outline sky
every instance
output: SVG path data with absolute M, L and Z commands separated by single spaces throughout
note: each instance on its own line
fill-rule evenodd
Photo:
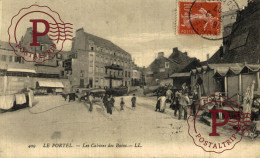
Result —
M 177 11 L 177 0 L 41 0 L 37 1 L 33 0 L 0 0 L 0 7 L 1 11 L 0 22 L 0 31 L 1 35 L 0 40 L 4 41 L 8 41 L 8 37 L 7 30 L 11 22 L 11 18 L 23 7 L 27 7 L 33 4 L 46 5 L 60 14 L 62 20 L 73 24 L 73 28 L 75 32 L 78 28 L 84 27 L 84 31 L 109 40 L 131 54 L 135 62 L 139 66 L 147 66 L 155 59 L 157 52 L 164 52 L 166 57 L 170 55 L 174 47 L 178 47 L 179 50 L 188 52 L 188 55 L 192 57 L 196 57 L 202 61 L 206 59 L 207 54 L 213 55 L 219 48 L 222 42 L 221 40 L 217 41 L 207 40 L 195 35 L 180 35 L 176 34 L 176 16 L 178 16 Z M 236 0 L 240 8 L 246 5 L 246 0 Z M 70 50 L 71 46 L 71 42 L 67 41 L 65 43 L 65 50 Z M 21 34 L 25 33 L 26 27 L 20 30 Z

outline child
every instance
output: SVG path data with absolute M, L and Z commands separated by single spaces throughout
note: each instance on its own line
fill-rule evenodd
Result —
M 124 108 L 123 108 L 125 103 L 123 99 L 123 96 L 121 99 L 120 106 L 121 106 L 120 110 L 124 110 Z
M 136 105 L 136 98 L 134 93 L 133 96 L 131 100 L 132 104 L 132 109 L 135 109 Z

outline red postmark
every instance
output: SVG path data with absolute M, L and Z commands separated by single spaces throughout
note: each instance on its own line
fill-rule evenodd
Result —
M 206 152 L 223 153 L 224 151 L 231 150 L 235 147 L 235 145 L 241 141 L 244 131 L 248 130 L 249 122 L 245 120 L 244 115 L 237 103 L 225 96 L 220 96 L 212 95 L 211 97 L 205 98 L 200 99 L 196 105 L 191 109 L 196 108 L 197 110 L 194 116 L 189 115 L 187 122 L 188 124 L 188 133 L 192 139 L 195 145 L 201 148 Z M 209 126 L 199 123 L 204 121 L 207 122 L 211 125 Z M 217 105 L 222 105 L 222 108 L 212 108 Z M 207 100 L 207 102 L 200 107 L 200 103 L 204 101 Z M 217 97 L 219 99 L 213 99 Z M 198 115 L 200 112 L 200 116 Z
M 51 9 L 47 6 L 41 6 L 34 4 L 29 7 L 21 9 L 17 14 L 12 17 L 10 25 L 8 29 L 9 41 L 10 46 L 12 47 L 16 55 L 23 58 L 25 61 L 29 62 L 42 63 L 48 60 L 54 59 L 59 52 L 62 51 L 65 40 L 72 40 L 72 24 L 63 22 L 59 14 Z
M 178 29 L 178 34 L 191 35 L 197 34 L 202 35 L 216 35 L 216 36 L 220 35 L 221 31 L 221 3 L 220 1 L 214 2 L 198 2 L 195 0 L 194 2 L 180 1 L 179 4 L 179 12 Z

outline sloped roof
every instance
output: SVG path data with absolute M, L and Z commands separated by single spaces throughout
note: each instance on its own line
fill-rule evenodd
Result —
M 185 64 L 189 63 L 195 59 L 197 58 L 192 58 L 188 56 L 188 55 L 184 53 L 177 49 L 179 48 L 175 47 L 174 49 L 173 47 L 173 51 L 172 53 L 168 58 L 174 61 L 179 64 Z
M 1 41 L 0 42 L 0 49 L 13 50 L 11 46 L 10 47 L 9 42 Z M 15 44 L 13 43 L 10 44 L 15 48 Z
M 218 68 L 225 67 L 231 68 L 229 67 L 233 68 L 237 68 L 235 67 L 239 68 L 243 69 L 241 68 L 245 65 L 241 63 L 219 63 L 217 64 L 208 64 L 208 65 L 210 69 L 214 69 L 214 70 Z
M 105 48 L 109 48 L 110 50 L 114 50 L 124 52 L 128 54 L 130 53 L 128 53 L 124 50 L 110 41 L 108 40 L 94 35 L 84 32 L 88 39 L 92 41 L 97 45 Z
M 184 53 L 179 50 L 178 49 L 176 46 L 174 49 L 173 47 L 173 51 L 172 53 L 168 58 L 173 61 L 177 63 L 178 65 L 178 70 L 176 71 L 180 72 L 185 71 L 189 71 L 192 69 L 193 63 L 191 62 L 196 62 L 197 60 L 197 63 L 193 66 L 201 66 L 201 65 L 198 59 L 196 58 L 192 58 L 187 55 L 187 52 Z

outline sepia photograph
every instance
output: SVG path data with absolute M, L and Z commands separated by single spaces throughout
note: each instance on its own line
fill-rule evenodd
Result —
M 64 158 L 111 157 L 120 158 L 131 157 L 207 158 L 260 157 L 260 81 L 260 59 L 259 38 L 260 0 L 40 0 L 0 0 L 0 158 Z

